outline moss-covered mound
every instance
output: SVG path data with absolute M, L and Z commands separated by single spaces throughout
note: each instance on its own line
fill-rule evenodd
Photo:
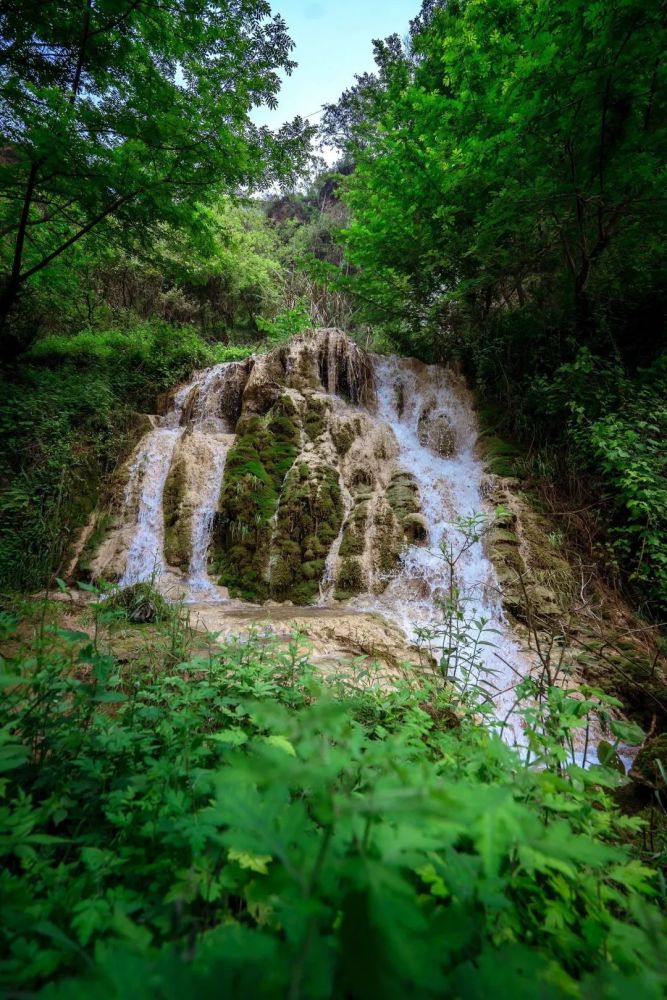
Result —
M 354 504 L 346 522 L 339 554 L 343 557 L 354 556 L 361 556 L 364 552 L 366 544 L 369 507 L 369 494 L 363 493 L 355 497 Z
M 283 483 L 299 451 L 299 430 L 293 416 L 287 415 L 285 403 L 281 397 L 264 417 L 254 416 L 242 419 L 237 428 L 237 438 L 227 458 L 220 507 L 215 533 L 215 561 L 221 584 L 228 587 L 232 596 L 239 596 L 249 600 L 260 600 L 269 596 L 267 575 L 272 529 L 271 522 L 276 512 Z
M 183 516 L 183 509 L 186 487 L 185 469 L 183 461 L 175 461 L 172 465 L 165 483 L 163 494 L 164 537 L 164 552 L 166 561 L 169 565 L 186 570 L 189 565 L 191 554 L 191 539 L 188 529 L 189 523 Z
M 275 528 L 272 540 L 268 584 L 271 597 L 277 600 L 291 599 L 297 604 L 309 603 L 318 596 L 320 581 L 324 573 L 326 557 L 341 528 L 343 513 L 343 506 L 337 472 L 331 468 L 322 466 L 314 467 L 305 462 L 300 462 L 288 474 L 279 502 Z
M 364 576 L 360 561 L 356 557 L 349 556 L 342 559 L 337 573 L 335 597 L 339 600 L 345 600 L 361 592 L 364 588 Z

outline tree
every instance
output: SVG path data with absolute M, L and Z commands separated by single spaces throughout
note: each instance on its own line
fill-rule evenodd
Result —
M 212 191 L 218 194 L 286 179 L 303 163 L 310 131 L 298 117 L 275 134 L 252 123 L 249 112 L 258 105 L 276 106 L 280 69 L 289 73 L 294 65 L 289 56 L 292 45 L 283 19 L 272 15 L 267 0 L 170 0 L 169 5 L 147 0 L 4 0 L 0 15 L 0 114 L 4 123 L 0 168 L 0 219 L 2 282 L 0 317 L 4 354 L 15 354 L 21 347 L 7 320 L 25 284 L 89 234 L 124 245 L 131 241 L 148 243 L 156 226 L 165 222 L 181 228 L 201 224 L 201 216 L 193 216 L 192 205 Z
M 365 121 L 352 137 L 351 152 L 357 164 L 348 195 L 355 219 L 348 233 L 348 260 L 359 269 L 359 291 L 380 290 L 378 317 L 389 308 L 420 328 L 441 329 L 452 299 L 485 315 L 490 309 L 520 306 L 558 285 L 576 315 L 577 336 L 585 338 L 591 322 L 591 289 L 603 271 L 608 293 L 625 261 L 648 262 L 661 255 L 666 234 L 665 190 L 667 81 L 663 55 L 667 41 L 664 2 L 636 0 L 597 5 L 584 0 L 541 0 L 538 4 L 503 0 L 470 0 L 434 10 L 413 40 L 414 56 L 409 73 L 401 60 L 380 62 L 384 83 L 364 105 Z

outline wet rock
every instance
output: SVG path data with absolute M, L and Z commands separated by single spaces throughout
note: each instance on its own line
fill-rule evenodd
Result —
M 664 791 L 667 786 L 666 778 L 667 772 L 667 734 L 661 734 L 647 743 L 641 748 L 634 761 L 629 776 L 636 782 L 649 788 Z
M 443 457 L 449 457 L 455 453 L 456 439 L 454 430 L 449 419 L 444 413 L 436 412 L 435 401 L 424 407 L 420 415 L 418 423 L 418 436 L 421 444 L 428 447 L 437 454 Z
M 365 583 L 364 576 L 361 565 L 358 559 L 354 557 L 349 556 L 342 559 L 337 575 L 335 597 L 340 600 L 344 600 L 361 592 L 364 588 Z
M 242 394 L 242 416 L 257 415 L 261 416 L 267 413 L 281 396 L 285 382 L 285 368 L 284 359 L 279 352 L 273 352 L 256 358 Z
M 406 541 L 410 544 L 416 544 L 420 545 L 425 544 L 428 538 L 428 524 L 425 518 L 420 514 L 412 513 L 407 515 L 403 518 L 402 525 Z

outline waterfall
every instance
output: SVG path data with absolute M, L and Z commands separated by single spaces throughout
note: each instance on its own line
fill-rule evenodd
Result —
M 273 427 L 299 441 L 291 467 L 306 471 L 331 467 L 338 475 L 342 521 L 335 537 L 307 533 L 292 521 L 293 539 L 278 538 L 280 501 L 290 479 L 285 475 L 256 559 L 257 580 L 270 581 L 277 551 L 289 551 L 292 560 L 312 575 L 319 565 L 319 608 L 342 608 L 333 595 L 348 596 L 342 607 L 357 613 L 378 612 L 399 626 L 411 642 L 442 648 L 442 602 L 450 590 L 450 569 L 441 549 L 443 544 L 455 553 L 454 579 L 466 621 L 484 621 L 481 644 L 474 646 L 474 661 L 483 665 L 482 687 L 493 691 L 498 715 L 511 714 L 514 683 L 530 669 L 504 617 L 496 573 L 481 540 L 465 546 L 458 519 L 487 511 L 482 492 L 484 467 L 476 452 L 477 430 L 473 400 L 462 378 L 442 366 L 428 366 L 411 359 L 368 355 L 338 330 L 325 330 L 297 337 L 270 354 L 201 371 L 174 393 L 166 414 L 156 418 L 129 461 L 121 523 L 100 548 L 99 575 L 115 574 L 122 585 L 155 578 L 163 593 L 203 605 L 226 601 L 227 593 L 208 576 L 208 553 L 227 460 L 239 419 L 243 416 L 248 477 L 264 476 L 285 442 L 271 437 Z M 315 515 L 309 506 L 310 525 L 331 517 L 331 507 Z M 306 489 L 302 502 L 312 506 L 319 493 Z M 257 448 L 248 442 L 248 420 L 257 437 Z M 250 536 L 262 524 L 254 521 L 245 526 Z M 236 482 L 237 489 L 248 489 L 246 480 Z
M 196 373 L 192 380 L 176 391 L 167 413 L 155 419 L 157 425 L 142 438 L 130 462 L 123 504 L 123 517 L 130 522 L 122 527 L 121 540 L 127 539 L 124 569 L 119 580 L 120 587 L 154 579 L 169 595 L 177 594 L 188 600 L 221 600 L 221 594 L 207 574 L 207 560 L 214 517 L 218 504 L 226 460 L 240 408 L 240 385 L 245 367 L 242 363 L 230 362 Z M 178 573 L 169 565 L 165 556 L 165 517 L 164 506 L 165 486 L 178 458 L 185 468 L 183 489 L 193 495 L 191 504 L 184 504 L 190 543 L 190 556 L 187 571 Z
M 213 440 L 212 445 L 212 460 L 207 471 L 207 475 L 199 506 L 195 510 L 192 519 L 192 550 L 188 577 L 186 585 L 187 591 L 186 598 L 190 600 L 218 599 L 219 595 L 207 572 L 208 551 L 211 537 L 214 516 L 220 492 L 229 445 L 225 441 Z
M 434 601 L 447 595 L 449 568 L 440 548 L 442 542 L 451 546 L 455 555 L 464 547 L 464 536 L 456 522 L 460 518 L 486 511 L 482 495 L 483 465 L 476 453 L 477 429 L 471 395 L 461 378 L 443 367 L 416 365 L 408 359 L 377 357 L 374 364 L 378 419 L 391 427 L 398 445 L 400 465 L 411 474 L 417 485 L 427 532 L 425 543 L 407 545 L 385 591 L 380 596 L 360 595 L 354 603 L 360 609 L 379 611 L 399 624 L 411 640 L 417 642 L 423 630 L 442 625 L 442 616 Z M 481 683 L 495 691 L 494 701 L 500 718 L 510 713 L 510 726 L 517 741 L 522 739 L 512 712 L 513 687 L 530 668 L 504 617 L 496 572 L 480 540 L 461 553 L 455 568 L 455 582 L 463 601 L 465 620 L 486 620 L 483 644 L 475 652 L 487 672 Z
M 125 510 L 131 509 L 134 501 L 138 504 L 136 527 L 128 549 L 125 570 L 119 582 L 122 587 L 161 576 L 166 570 L 164 555 L 163 494 L 175 447 L 183 431 L 165 426 L 150 431 L 140 443 L 136 456 L 130 468 L 130 473 L 124 499 Z

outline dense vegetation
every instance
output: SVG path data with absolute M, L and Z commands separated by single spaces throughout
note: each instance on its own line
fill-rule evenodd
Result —
M 639 822 L 620 815 L 612 797 L 620 777 L 611 765 L 586 771 L 568 762 L 567 743 L 574 727 L 585 727 L 591 703 L 550 692 L 551 709 L 543 721 L 527 712 L 536 759 L 552 766 L 534 769 L 473 719 L 478 707 L 450 686 L 408 677 L 390 692 L 371 678 L 340 677 L 323 686 L 296 636 L 287 649 L 268 646 L 257 638 L 224 645 L 193 638 L 175 610 L 124 665 L 105 652 L 105 631 L 119 613 L 100 605 L 95 636 L 42 627 L 30 649 L 1 661 L 0 760 L 3 778 L 0 896 L 1 984 L 21 996 L 53 978 L 63 981 L 42 994 L 51 997 L 172 997 L 223 991 L 232 995 L 305 997 L 401 995 L 484 997 L 492 988 L 512 997 L 622 996 L 660 997 L 667 978 L 660 916 L 650 871 L 624 844 L 639 832 Z
M 595 503 L 615 559 L 654 616 L 667 610 L 667 506 L 665 452 L 665 239 L 667 232 L 665 193 L 667 79 L 662 55 L 667 41 L 663 4 L 654 1 L 592 4 L 583 0 L 542 0 L 538 3 L 471 1 L 427 4 L 414 23 L 407 51 L 396 36 L 376 45 L 378 74 L 362 77 L 325 115 L 326 134 L 356 160 L 347 191 L 353 218 L 344 236 L 348 270 L 339 283 L 354 290 L 364 318 L 381 325 L 398 348 L 431 358 L 463 356 L 483 396 L 496 407 L 495 424 L 542 451 L 535 459 L 565 483 L 586 474 L 590 488 L 570 506 Z
M 519 476 L 546 506 L 586 512 L 585 535 L 609 582 L 623 587 L 656 628 L 667 609 L 667 381 L 665 315 L 666 24 L 664 2 L 635 0 L 424 0 L 407 38 L 376 42 L 377 73 L 364 75 L 324 112 L 321 135 L 342 154 L 335 170 L 313 173 L 312 128 L 298 119 L 274 133 L 253 123 L 253 108 L 277 101 L 280 75 L 294 66 L 286 24 L 258 0 L 4 0 L 0 15 L 0 992 L 11 997 L 346 996 L 656 997 L 667 989 L 664 941 L 664 735 L 648 744 L 630 783 L 616 750 L 645 736 L 634 726 L 611 721 L 620 705 L 596 687 L 572 692 L 551 680 L 550 665 L 518 688 L 529 753 L 518 754 L 503 743 L 479 686 L 450 679 L 468 628 L 459 601 L 444 602 L 446 644 L 433 675 L 407 674 L 393 687 L 366 674 L 319 676 L 296 637 L 287 647 L 253 635 L 227 644 L 191 629 L 185 615 L 143 582 L 82 609 L 64 584 L 73 541 L 141 433 L 158 397 L 197 368 L 246 357 L 311 326 L 340 326 L 369 346 L 464 364 L 503 473 Z M 273 569 L 276 594 L 283 580 L 310 602 L 343 513 L 336 476 L 292 467 L 298 433 L 288 411 L 248 420 L 227 460 L 235 478 L 222 503 L 255 514 L 257 540 L 221 538 L 218 571 L 231 542 L 244 554 L 240 596 L 266 598 L 260 571 L 278 495 L 291 543 Z M 355 593 L 366 507 L 343 539 L 339 597 Z M 603 718 L 602 764 L 586 770 L 573 763 L 572 732 L 588 732 L 593 715 Z M 641 677 L 649 694 L 661 689 L 657 644 Z M 313 404 L 304 416 L 304 434 L 315 438 L 322 417 Z M 63 603 L 23 599 L 43 587 L 62 590 Z M 267 422 L 279 429 L 280 449 L 265 444 Z M 566 642 L 554 626 L 548 645 L 557 657 Z M 314 497 L 311 525 L 300 511 Z

